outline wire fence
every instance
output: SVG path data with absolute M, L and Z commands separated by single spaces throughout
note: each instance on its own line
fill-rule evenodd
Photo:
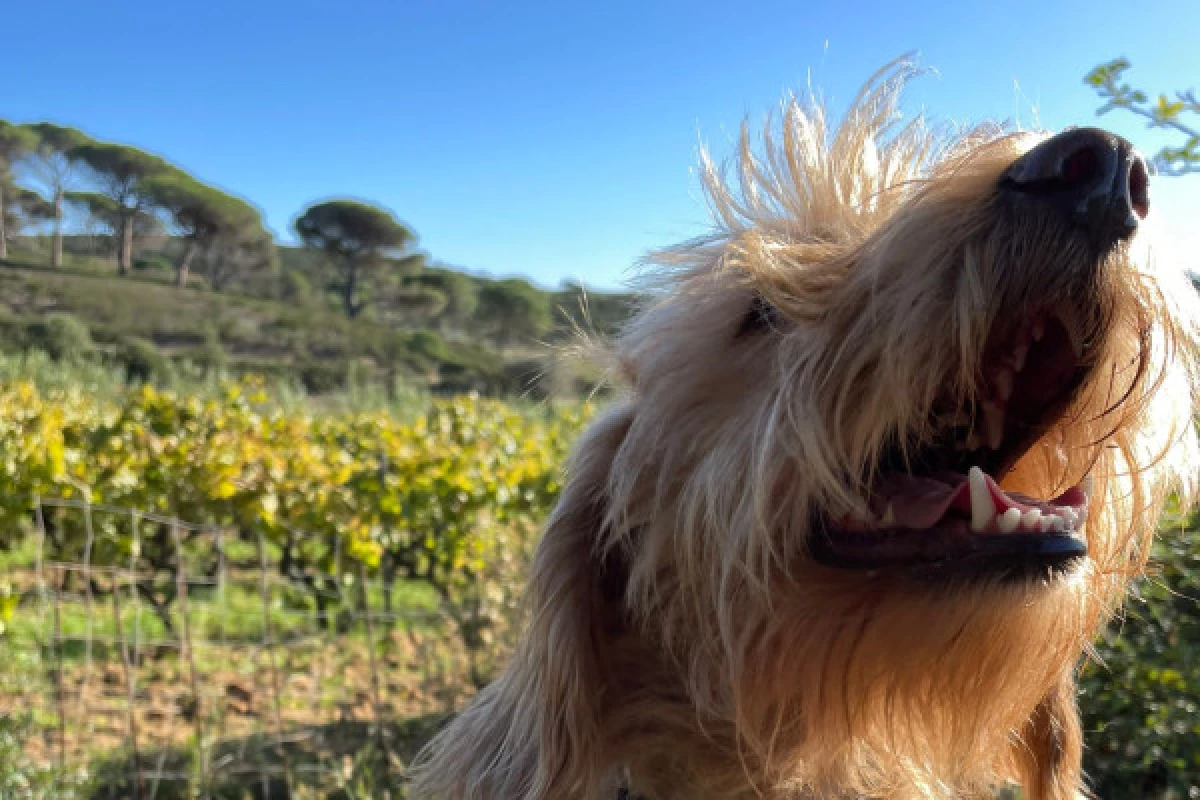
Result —
M 452 620 L 420 586 L 383 585 L 362 567 L 332 570 L 337 586 L 325 585 L 326 598 L 300 587 L 280 569 L 282 556 L 262 534 L 188 523 L 170 516 L 63 500 L 35 501 L 33 541 L 22 557 L 11 557 L 4 576 L 15 604 L 8 609 L 0 675 L 0 716 L 21 716 L 30 723 L 21 746 L 24 758 L 58 775 L 87 768 L 96 797 L 157 798 L 224 794 L 234 787 L 260 797 L 313 797 L 352 786 L 399 786 L 406 762 L 438 723 L 472 691 L 470 652 L 457 638 Z M 73 550 L 56 541 L 65 517 L 83 531 Z

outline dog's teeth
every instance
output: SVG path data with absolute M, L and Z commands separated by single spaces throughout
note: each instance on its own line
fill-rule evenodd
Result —
M 1008 509 L 996 518 L 996 523 L 998 528 L 1001 533 L 1010 533 L 1016 530 L 1021 520 L 1022 516 L 1021 512 L 1016 506 Z
M 1075 529 L 1078 524 L 1079 518 L 1075 510 L 1071 508 L 1064 508 L 1059 512 L 1064 521 L 1066 529 Z
M 880 525 L 883 527 L 893 527 L 896 523 L 896 519 L 893 506 L 890 502 L 879 521 Z
M 1042 520 L 1042 530 L 1045 532 L 1061 532 L 1065 530 L 1066 526 L 1064 519 L 1056 514 L 1045 514 Z
M 1003 441 L 1004 411 L 994 403 L 988 401 L 983 404 L 983 420 L 986 427 L 986 444 L 993 450 L 998 450 Z
M 1090 499 L 1093 493 L 1095 486 L 1095 479 L 1093 474 L 1089 473 L 1082 479 L 1078 485 L 1081 490 Z
M 1042 516 L 1041 510 L 1037 508 L 1033 508 L 1023 513 L 1021 517 L 1021 525 L 1022 529 L 1035 532 L 1040 530 L 1040 523 Z
M 984 474 L 978 466 L 969 468 L 968 479 L 972 514 L 971 531 L 978 533 L 983 532 L 988 526 L 996 515 L 993 501 Z

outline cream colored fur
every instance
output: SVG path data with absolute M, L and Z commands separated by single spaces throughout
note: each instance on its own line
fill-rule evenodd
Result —
M 990 127 L 961 132 L 897 124 L 899 95 L 913 68 L 901 61 L 874 78 L 835 128 L 820 105 L 789 100 L 756 149 L 744 131 L 738 156 L 724 173 L 705 158 L 703 174 L 716 223 L 712 235 L 657 254 L 651 298 L 612 349 L 629 391 L 578 443 L 561 503 L 548 523 L 529 581 L 530 622 L 507 669 L 429 745 L 413 771 L 415 796 L 453 800 L 612 800 L 622 784 L 656 800 L 982 796 L 1004 780 L 1020 780 L 1031 800 L 1065 800 L 1081 789 L 1081 735 L 1073 688 L 1077 663 L 1140 569 L 1169 493 L 1190 504 L 1198 459 L 1192 419 L 1196 381 L 1196 295 L 1174 265 L 1154 263 L 1146 233 L 1097 264 L 1059 227 L 1036 216 L 1005 216 L 993 202 L 1000 173 L 1043 137 Z M 935 402 L 949 393 L 969 409 L 976 395 L 985 338 L 997 319 L 1033 302 L 1050 302 L 1091 338 L 1092 375 L 1070 409 L 1020 461 L 1003 486 L 1048 498 L 1091 472 L 1097 483 L 1085 528 L 1090 557 L 1069 577 L 1047 583 L 927 585 L 894 570 L 871 573 L 821 567 L 806 550 L 811 518 L 862 509 L 873 465 L 889 440 L 917 444 L 930 434 Z M 781 312 L 776 328 L 754 336 L 734 335 L 758 294 Z

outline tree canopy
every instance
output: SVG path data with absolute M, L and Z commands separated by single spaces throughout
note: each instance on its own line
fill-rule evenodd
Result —
M 7 242 L 10 234 L 8 222 L 15 221 L 17 212 L 12 183 L 12 166 L 19 158 L 23 157 L 35 143 L 34 137 L 27 130 L 0 119 L 0 259 L 7 258 Z
M 65 198 L 73 173 L 72 151 L 90 142 L 91 138 L 78 129 L 49 122 L 37 122 L 22 126 L 30 133 L 35 142 L 24 160 L 29 172 L 37 179 L 48 199 L 50 212 L 47 218 L 53 220 L 53 241 L 51 266 L 58 267 L 62 265 L 63 247 L 63 218 Z
M 512 278 L 493 282 L 485 285 L 478 291 L 476 316 L 491 326 L 496 337 L 510 343 L 524 339 L 535 339 L 546 333 L 551 327 L 553 320 L 549 296 L 523 279 Z
M 153 205 L 143 190 L 144 183 L 153 176 L 176 171 L 169 163 L 159 157 L 128 145 L 94 141 L 72 148 L 69 155 L 72 161 L 84 165 L 94 177 L 99 192 L 113 201 L 118 218 L 118 225 L 115 234 L 118 238 L 118 272 L 125 275 L 132 267 L 135 222 L 139 214 L 147 211 Z
M 141 182 L 140 191 L 152 203 L 169 214 L 175 227 L 187 244 L 177 269 L 177 285 L 186 286 L 191 262 L 200 249 L 211 248 L 221 236 L 243 239 L 253 239 L 262 233 L 261 218 L 257 210 L 242 200 L 198 181 L 177 169 L 155 173 Z
M 296 219 L 293 226 L 297 235 L 306 246 L 323 252 L 336 273 L 345 312 L 350 317 L 356 317 L 365 307 L 365 302 L 359 295 L 365 271 L 385 266 L 389 258 L 403 257 L 403 251 L 415 238 L 411 230 L 397 220 L 391 212 L 377 206 L 355 200 L 332 200 L 311 205 Z

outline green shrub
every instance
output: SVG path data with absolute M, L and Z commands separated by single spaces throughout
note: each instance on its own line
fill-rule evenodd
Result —
M 164 356 L 152 342 L 138 337 L 129 337 L 122 342 L 116 358 L 124 368 L 127 381 L 131 383 L 169 383 L 175 376 L 174 366 L 168 357 Z
M 432 366 L 451 358 L 445 340 L 433 331 L 421 330 L 410 334 L 405 344 L 407 350 L 411 355 L 416 356 L 421 366 Z
M 32 723 L 31 715 L 21 713 L 9 714 L 0 714 L 0 797 L 4 800 L 73 800 L 87 796 L 85 780 L 86 765 L 78 765 L 73 769 L 56 770 L 33 764 L 24 752 L 24 745 L 28 738 L 38 733 Z
M 151 272 L 162 272 L 173 273 L 177 269 L 177 265 L 173 260 L 162 254 L 151 253 L 142 255 L 135 258 L 133 262 L 134 271 Z
M 93 342 L 88 326 L 73 314 L 55 312 L 28 325 L 27 334 L 28 343 L 33 347 L 42 350 L 56 360 L 63 361 L 77 361 L 85 359 L 93 350 Z
M 301 367 L 300 378 L 305 390 L 314 394 L 328 393 L 343 388 L 346 384 L 346 369 L 344 365 L 335 362 L 329 364 L 312 361 Z
M 1167 531 L 1156 544 L 1150 574 L 1138 584 L 1136 597 L 1129 602 L 1125 616 L 1097 647 L 1099 663 L 1089 663 L 1083 671 L 1081 704 L 1086 742 L 1085 768 L 1097 797 L 1178 800 L 1200 797 L 1200 584 L 1200 540 L 1195 533 L 1199 521 L 1194 515 L 1183 530 Z
M 287 269 L 281 273 L 279 291 L 281 300 L 299 305 L 308 305 L 313 303 L 314 295 L 311 283 L 307 276 L 297 270 Z

